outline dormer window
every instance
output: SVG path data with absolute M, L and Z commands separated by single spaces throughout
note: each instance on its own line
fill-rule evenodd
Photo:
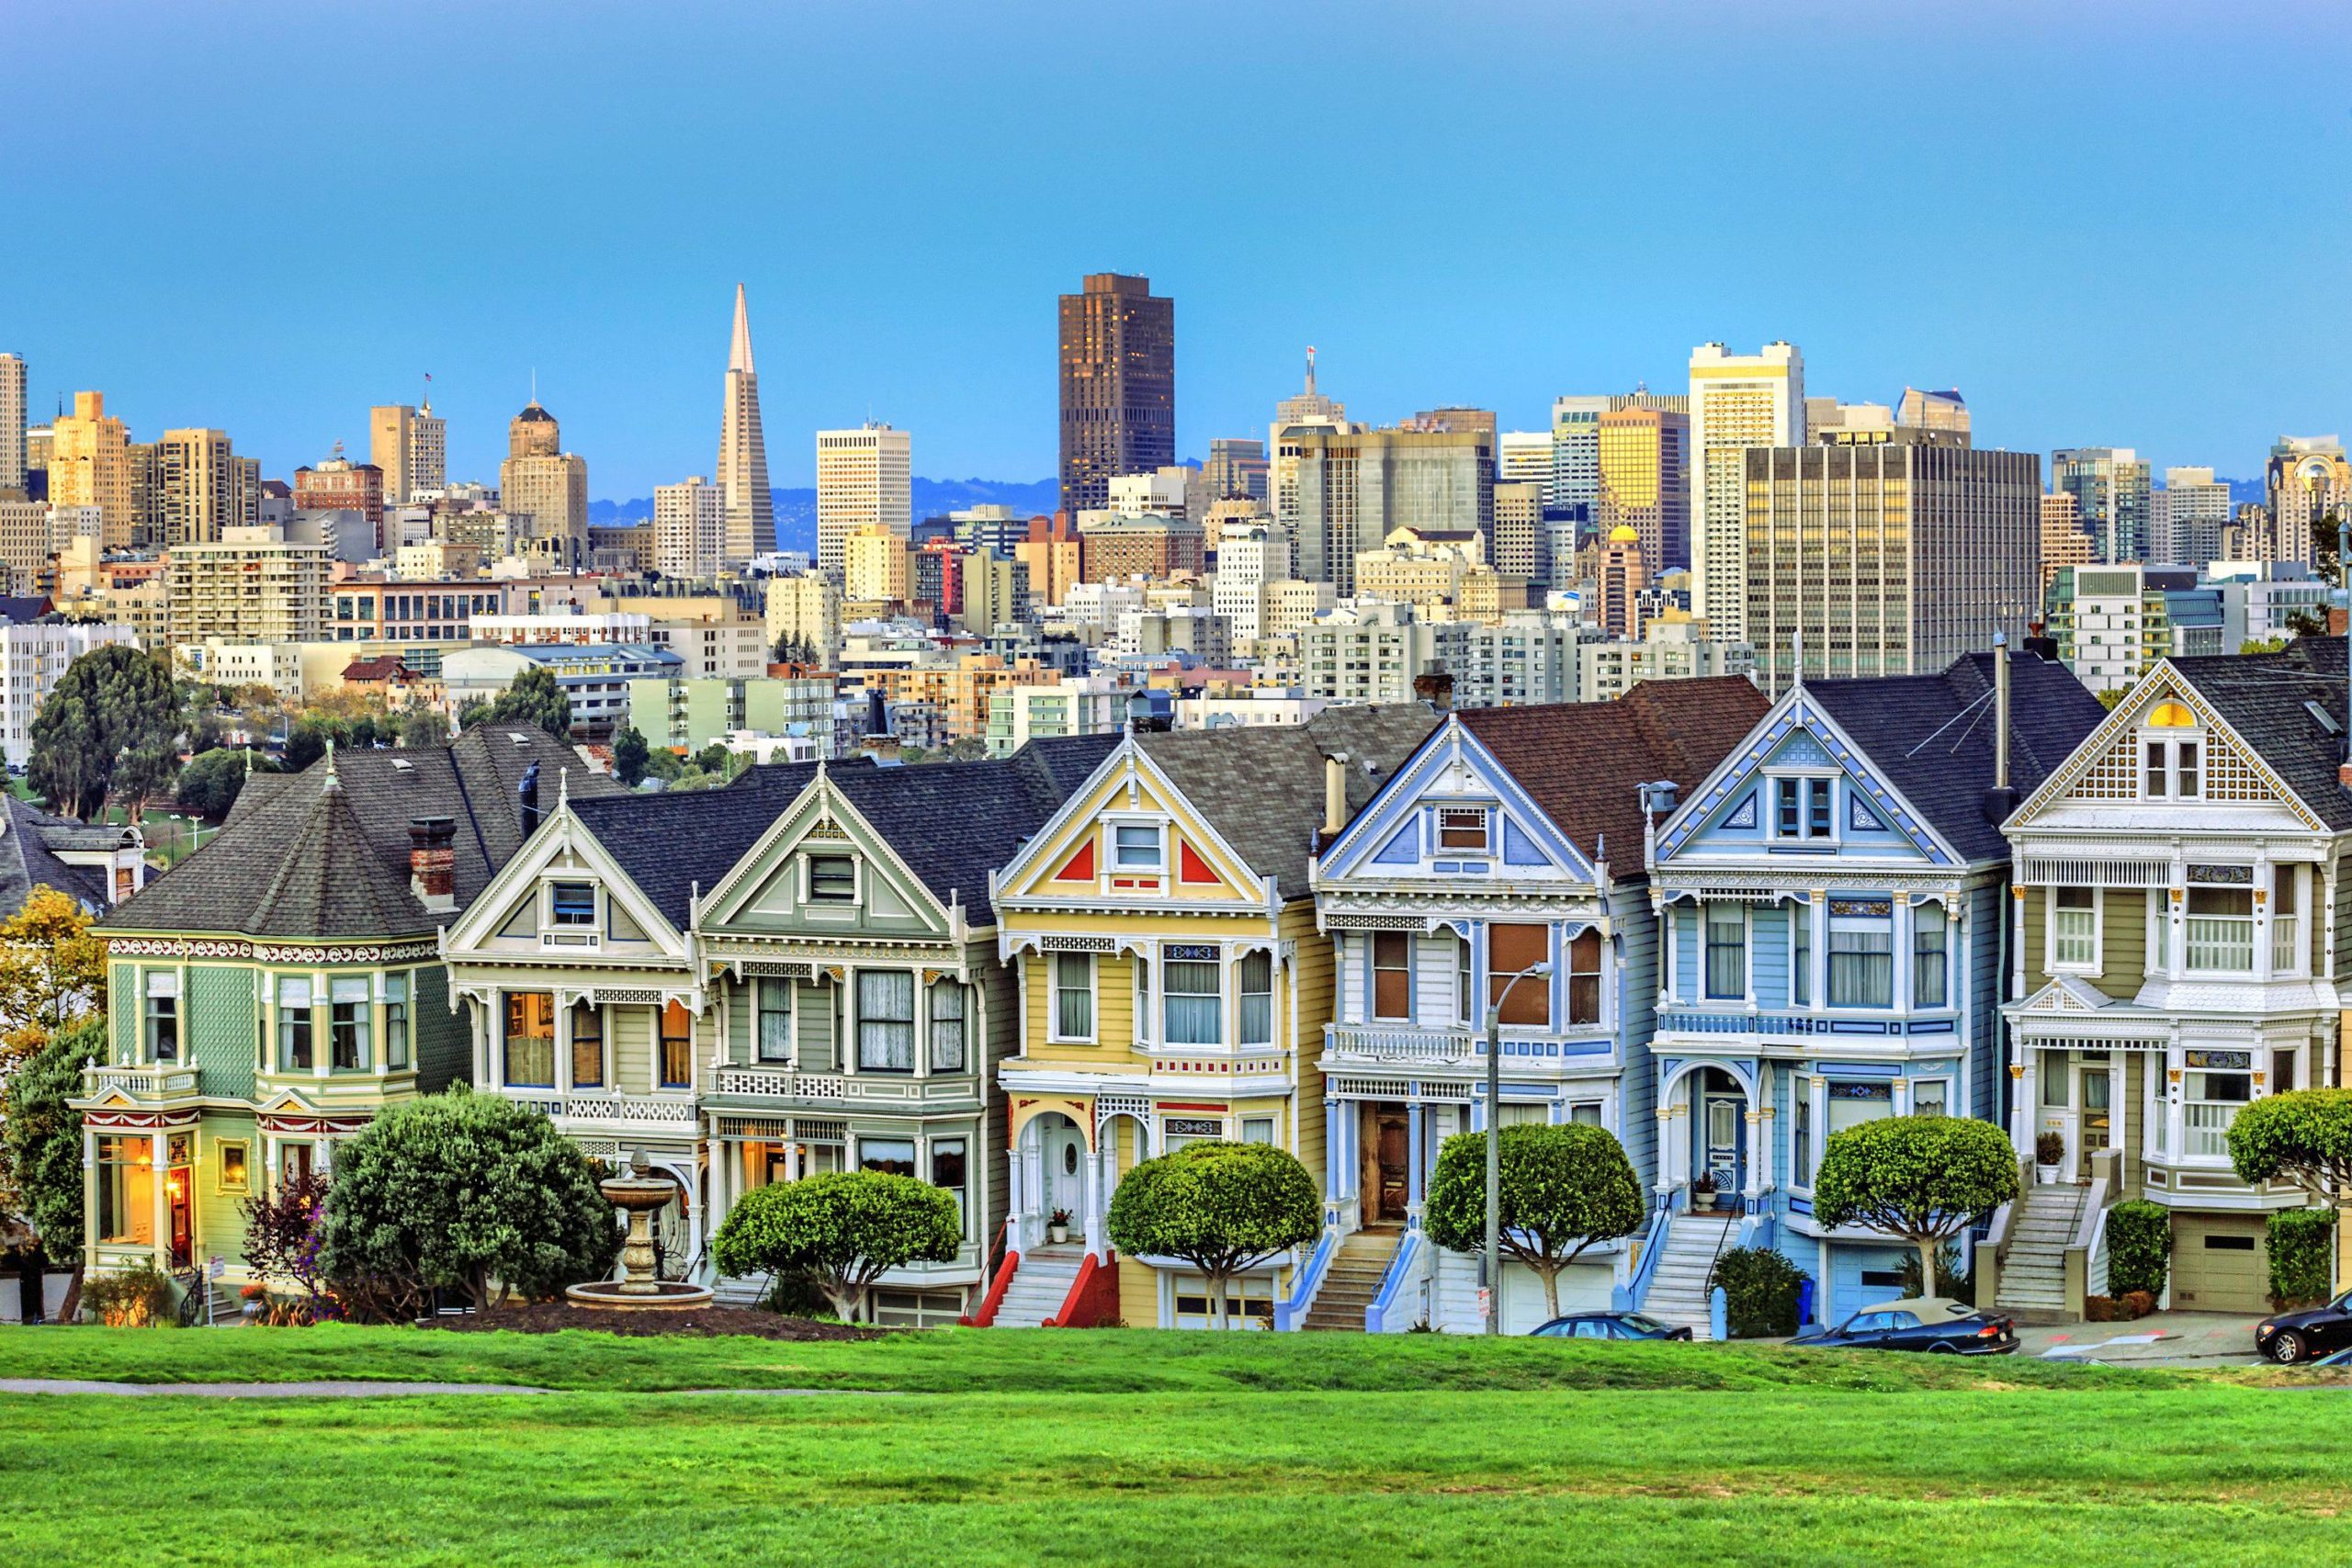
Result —
M 558 882 L 550 885 L 550 924 L 560 928 L 593 929 L 595 924 L 595 903 L 594 884 L 585 882 Z
M 1829 840 L 1832 832 L 1832 780 L 1827 778 L 1782 778 L 1775 781 L 1775 836 L 1790 840 Z
M 2152 707 L 2144 723 L 2143 750 L 2144 796 L 2150 799 L 2194 799 L 2202 795 L 2202 761 L 2200 739 L 2194 733 L 2164 733 L 2193 731 L 2198 722 L 2192 711 L 2179 701 L 2165 701 Z
M 1160 871 L 1164 863 L 1160 829 L 1155 825 L 1116 825 L 1114 829 L 1114 866 L 1120 871 Z
M 814 855 L 808 859 L 809 900 L 816 903 L 854 903 L 857 895 L 854 857 L 843 855 Z
M 1486 808 L 1479 807 L 1440 807 L 1438 814 L 1438 844 L 1441 849 L 1452 852 L 1487 852 L 1490 849 L 1489 815 Z

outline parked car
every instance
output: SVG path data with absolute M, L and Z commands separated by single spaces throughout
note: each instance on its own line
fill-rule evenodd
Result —
M 2332 1353 L 2352 1349 L 2352 1292 L 2347 1292 L 2323 1306 L 2264 1317 L 2256 1329 L 2256 1349 L 2265 1359 L 2289 1365 L 2310 1357 L 2327 1357 L 2333 1362 Z
M 2012 1320 L 1945 1298 L 1917 1298 L 1882 1303 L 1859 1310 L 1836 1326 L 1792 1338 L 1791 1345 L 1812 1348 L 1868 1348 L 1953 1354 L 1991 1355 L 2014 1353 L 2018 1348 Z
M 1531 1331 L 1531 1337 L 1570 1337 L 1594 1339 L 1654 1339 L 1690 1340 L 1693 1333 L 1689 1326 L 1671 1326 L 1636 1312 L 1602 1312 L 1566 1314 L 1548 1321 Z

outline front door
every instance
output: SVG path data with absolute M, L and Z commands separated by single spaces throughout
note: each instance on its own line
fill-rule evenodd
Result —
M 2081 1097 L 2076 1174 L 2083 1179 L 2090 1179 L 2092 1156 L 2109 1146 L 2111 1136 L 2111 1074 L 2107 1067 L 2085 1067 L 2080 1074 Z
M 170 1169 L 168 1183 L 171 1268 L 181 1269 L 191 1268 L 193 1261 L 193 1170 L 182 1165 Z
M 1702 1095 L 1699 1129 L 1698 1168 L 1712 1177 L 1717 1192 L 1736 1195 L 1744 1188 L 1745 1098 L 1728 1076 L 1709 1068 Z
M 1043 1130 L 1042 1147 L 1046 1195 L 1044 1218 L 1049 1221 L 1054 1211 L 1067 1212 L 1074 1233 L 1082 1227 L 1082 1170 L 1085 1155 L 1083 1137 L 1075 1124 L 1064 1120 Z
M 1410 1196 L 1410 1141 L 1408 1115 L 1402 1108 L 1369 1105 L 1363 1107 L 1361 1139 L 1363 1154 L 1361 1181 L 1363 1221 L 1365 1225 L 1402 1224 L 1407 1220 Z

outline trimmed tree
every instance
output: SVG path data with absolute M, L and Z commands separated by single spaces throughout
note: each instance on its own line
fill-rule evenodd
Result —
M 86 821 L 98 814 L 118 781 L 137 795 L 168 782 L 182 711 L 166 664 L 135 649 L 111 644 L 75 658 L 42 705 L 30 730 L 29 784 L 62 810 Z
M 736 1201 L 712 1241 L 713 1262 L 721 1275 L 798 1274 L 820 1289 L 843 1321 L 871 1320 L 870 1289 L 884 1273 L 914 1261 L 952 1262 L 962 1241 L 962 1225 L 951 1193 L 910 1176 L 860 1171 L 827 1173 L 755 1189 Z
M 2018 1196 L 2017 1156 L 2004 1131 L 1989 1122 L 1950 1116 L 1899 1116 L 1871 1120 L 1838 1133 L 1827 1141 L 1815 1183 L 1815 1219 L 1826 1228 L 1854 1224 L 1907 1241 L 1918 1250 L 1923 1281 L 1935 1279 L 1937 1250 Z
M 1322 1228 L 1317 1183 L 1295 1156 L 1268 1145 L 1204 1140 L 1136 1165 L 1118 1184 L 1106 1220 L 1112 1244 L 1129 1255 L 1171 1257 L 1192 1263 L 1208 1280 L 1217 1326 L 1228 1326 L 1227 1282 L 1238 1273 L 1316 1239 Z
M 84 1208 L 83 1130 L 81 1115 L 66 1102 L 83 1092 L 83 1068 L 104 1060 L 107 1045 L 104 1017 L 91 1016 L 56 1036 L 20 1063 L 0 1095 L 0 1182 L 8 1206 L 20 1212 L 37 1233 L 42 1251 L 53 1264 L 71 1264 L 74 1273 L 61 1319 L 72 1323 L 78 1313 L 83 1263 Z
M 597 1189 L 597 1171 L 586 1155 L 539 1112 L 496 1096 L 473 1094 L 459 1084 L 450 1091 L 389 1108 L 338 1150 L 321 1223 L 319 1271 L 330 1279 L 380 1282 L 395 1294 L 439 1286 L 461 1289 L 478 1309 L 499 1304 L 513 1292 L 528 1298 L 552 1295 L 564 1285 L 609 1276 L 621 1244 L 616 1211 Z
M 1520 1123 L 1500 1129 L 1499 1247 L 1535 1273 L 1544 1285 L 1547 1318 L 1559 1315 L 1557 1276 L 1592 1245 L 1636 1233 L 1648 1217 L 1641 1184 L 1618 1140 L 1604 1129 L 1582 1124 Z M 1480 1252 L 1485 1246 L 1487 1134 L 1480 1132 L 1455 1134 L 1443 1142 L 1424 1204 L 1423 1224 L 1436 1244 L 1459 1252 Z
M 2239 1178 L 2252 1185 L 2276 1179 L 2295 1182 L 2321 1202 L 2335 1208 L 2352 1199 L 2352 1089 L 2313 1089 L 2283 1092 L 2253 1100 L 2240 1109 L 2225 1134 L 2233 1166 Z

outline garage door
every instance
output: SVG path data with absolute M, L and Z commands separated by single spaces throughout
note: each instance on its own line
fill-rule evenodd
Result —
M 2172 1305 L 2178 1310 L 2260 1313 L 2267 1310 L 2268 1284 L 2263 1215 L 2175 1215 Z

